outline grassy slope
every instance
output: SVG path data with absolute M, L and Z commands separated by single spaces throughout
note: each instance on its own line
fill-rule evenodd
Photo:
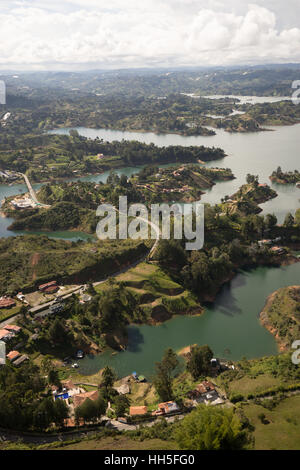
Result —
M 243 406 L 244 413 L 248 418 L 253 426 L 255 426 L 254 434 L 255 442 L 255 449 L 260 450 L 270 450 L 274 449 L 281 450 L 299 450 L 300 446 L 300 396 L 294 396 L 286 398 L 282 401 L 271 411 L 262 406 L 251 403 Z M 266 424 L 262 423 L 258 416 L 263 413 L 266 417 L 266 420 L 270 422 Z
M 105 276 L 117 271 L 120 267 L 128 264 L 134 260 L 140 258 L 142 254 L 147 252 L 145 245 L 139 241 L 99 241 L 95 243 L 73 243 L 61 240 L 52 240 L 44 236 L 27 235 L 0 240 L 0 263 L 1 267 L 0 280 L 0 292 L 5 293 L 8 289 L 16 291 L 24 289 L 34 290 L 37 285 L 52 278 L 61 279 L 65 281 L 71 279 L 75 283 L 90 280 L 99 280 Z
M 201 312 L 201 308 L 192 294 L 185 290 L 181 286 L 170 279 L 168 275 L 163 272 L 160 268 L 153 264 L 142 263 L 116 278 L 116 281 L 124 283 L 125 287 L 133 293 L 140 302 L 140 306 L 147 315 L 148 320 L 156 322 L 164 320 L 176 313 Z M 108 288 L 108 283 L 103 283 L 96 288 L 99 292 Z

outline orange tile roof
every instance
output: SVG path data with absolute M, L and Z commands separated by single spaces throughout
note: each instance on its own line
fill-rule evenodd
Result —
M 12 298 L 6 297 L 1 297 L 0 300 L 0 308 L 11 307 L 16 305 L 16 303 Z
M 148 410 L 147 407 L 148 406 L 131 406 L 130 409 L 130 414 L 131 416 L 136 415 L 142 415 L 146 414 Z
M 7 330 L 5 329 L 0 329 L 0 340 L 10 334 L 11 333 Z
M 18 332 L 21 330 L 21 327 L 20 327 L 16 325 L 5 325 L 4 327 L 6 330 Z
M 21 355 L 20 354 L 18 351 L 14 350 L 12 351 L 11 352 L 7 354 L 7 358 L 11 361 L 12 361 Z
M 94 391 L 87 392 L 76 395 L 73 396 L 74 408 L 75 406 L 75 408 L 79 406 L 88 398 L 95 401 L 98 398 L 99 394 L 98 390 L 94 390 Z

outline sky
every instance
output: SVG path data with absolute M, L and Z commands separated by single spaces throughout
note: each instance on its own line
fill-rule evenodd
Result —
M 106 69 L 140 67 L 155 67 L 252 65 L 257 64 L 300 62 L 300 0 L 254 0 L 250 3 L 246 0 L 0 0 L 0 70 L 71 70 Z

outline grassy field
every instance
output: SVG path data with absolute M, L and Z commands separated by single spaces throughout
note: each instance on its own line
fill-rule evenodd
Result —
M 0 321 L 4 321 L 17 314 L 18 314 L 22 305 L 20 302 L 17 302 L 15 307 L 8 309 L 1 309 L 0 312 Z
M 65 443 L 58 442 L 50 445 L 46 445 L 35 447 L 20 443 L 0 443 L 0 450 L 28 450 L 32 449 L 43 450 L 177 450 L 178 448 L 175 442 L 171 441 L 166 441 L 159 439 L 146 439 L 142 441 L 134 440 L 126 436 L 117 435 L 112 437 L 105 437 L 90 439 L 84 439 L 79 442 Z
M 271 411 L 262 406 L 251 403 L 243 406 L 243 411 L 255 428 L 254 432 L 255 444 L 255 449 L 260 450 L 300 450 L 300 396 L 293 396 L 287 398 L 282 401 Z M 265 414 L 265 423 L 264 425 L 258 415 Z
M 256 393 L 261 392 L 272 387 L 281 386 L 281 380 L 272 376 L 268 374 L 264 374 L 257 377 L 253 378 L 246 376 L 240 379 L 234 380 L 229 383 L 229 387 L 230 393 L 240 393 L 246 396 L 251 393 Z

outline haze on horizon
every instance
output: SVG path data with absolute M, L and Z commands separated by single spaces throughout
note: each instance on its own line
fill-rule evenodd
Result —
M 126 0 L 112 0 L 108 3 L 102 0 L 0 0 L 0 70 L 78 70 L 150 67 L 213 66 L 248 65 L 282 63 L 300 63 L 300 0 L 255 0 L 251 3 L 246 0 Z

